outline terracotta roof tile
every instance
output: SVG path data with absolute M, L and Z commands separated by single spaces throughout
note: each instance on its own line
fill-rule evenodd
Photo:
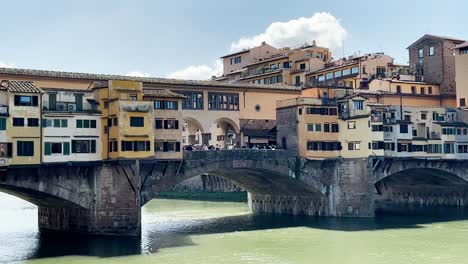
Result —
M 29 76 L 39 77 L 56 78 L 79 79 L 83 80 L 100 81 L 116 80 L 135 81 L 142 82 L 148 84 L 178 85 L 197 86 L 211 88 L 231 88 L 254 89 L 267 89 L 280 90 L 301 91 L 300 87 L 281 85 L 272 85 L 250 84 L 231 83 L 211 81 L 189 80 L 183 80 L 162 78 L 150 77 L 139 77 L 119 75 L 85 73 L 39 70 L 30 69 L 8 68 L 0 68 L 0 74 L 10 75 Z
M 35 86 L 33 82 L 29 81 L 2 81 L 1 83 L 2 89 L 6 89 L 10 92 L 29 93 L 42 93 L 43 91 L 39 88 Z
M 181 99 L 185 99 L 186 97 L 180 94 L 172 92 L 172 91 L 165 89 L 145 89 L 143 92 L 144 96 L 147 97 L 167 98 L 174 98 Z

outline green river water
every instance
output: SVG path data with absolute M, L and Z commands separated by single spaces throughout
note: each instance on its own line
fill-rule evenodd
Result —
M 434 216 L 381 216 L 375 219 L 350 219 L 316 218 L 265 215 L 255 216 L 250 213 L 245 203 L 185 201 L 177 200 L 153 200 L 143 208 L 142 219 L 142 238 L 91 238 L 67 236 L 63 237 L 41 235 L 37 229 L 37 211 L 34 206 L 7 195 L 0 194 L 0 263 L 65 263 L 69 264 L 114 263 L 172 263 L 176 264 L 219 263 L 270 263 L 323 263 L 344 264 L 381 263 L 430 264 L 434 263 L 455 264 L 468 263 L 468 221 L 463 212 L 440 211 Z

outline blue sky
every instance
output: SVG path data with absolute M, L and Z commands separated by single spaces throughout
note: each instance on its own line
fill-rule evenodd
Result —
M 300 30 L 305 26 L 299 23 L 296 29 L 286 22 L 302 17 L 311 18 L 317 13 L 324 12 L 337 20 L 327 32 L 328 36 L 339 36 L 343 39 L 345 55 L 356 53 L 383 51 L 395 57 L 398 63 L 407 63 L 406 47 L 425 33 L 436 34 L 468 39 L 468 29 L 466 21 L 468 2 L 463 0 L 447 2 L 441 1 L 369 1 L 299 0 L 295 1 L 257 0 L 217 1 L 213 0 L 131 1 L 59 1 L 47 0 L 37 1 L 1 1 L 0 32 L 0 65 L 29 68 L 120 74 L 132 73 L 163 77 L 169 76 L 195 78 L 202 78 L 218 70 L 215 63 L 218 57 L 231 51 L 231 44 L 242 38 L 252 38 L 261 34 L 274 22 L 284 22 L 281 33 L 271 31 L 270 37 L 274 39 L 283 34 L 305 34 Z M 336 46 L 334 58 L 342 56 L 343 47 Z M 346 34 L 334 34 L 337 27 L 345 30 Z M 299 39 L 293 36 L 286 43 Z M 321 33 L 316 36 L 320 43 Z M 183 70 L 190 66 L 191 71 Z M 302 43 L 290 43 L 297 46 Z

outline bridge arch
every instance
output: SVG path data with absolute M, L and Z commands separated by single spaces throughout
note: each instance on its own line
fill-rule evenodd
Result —
M 463 161 L 447 160 L 425 160 L 389 159 L 380 164 L 374 162 L 374 168 L 372 180 L 376 191 L 376 209 L 390 205 L 405 205 L 430 206 L 455 206 L 460 207 L 468 206 L 468 178 L 466 166 Z
M 82 170 L 71 167 L 58 167 L 56 168 L 15 168 L 0 172 L 0 191 L 20 198 L 41 207 L 54 208 L 71 208 L 90 209 L 92 200 L 90 193 L 93 184 L 92 182 L 94 170 L 90 168 Z
M 170 190 L 178 184 L 188 179 L 205 174 L 213 175 L 227 180 L 247 191 L 249 195 L 249 204 L 254 212 L 267 212 L 318 215 L 324 215 L 328 210 L 327 198 L 320 192 L 308 186 L 291 176 L 294 161 L 284 156 L 286 152 L 280 151 L 259 151 L 254 153 L 248 150 L 225 150 L 223 151 L 209 151 L 189 152 L 185 154 L 184 161 L 179 164 L 175 163 L 167 163 L 163 166 L 156 164 L 144 164 L 140 165 L 142 177 L 141 200 L 142 206 L 161 192 Z

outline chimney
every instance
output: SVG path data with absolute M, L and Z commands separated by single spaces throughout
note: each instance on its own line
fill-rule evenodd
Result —
M 264 40 L 261 44 L 262 46 L 266 45 L 266 42 Z

